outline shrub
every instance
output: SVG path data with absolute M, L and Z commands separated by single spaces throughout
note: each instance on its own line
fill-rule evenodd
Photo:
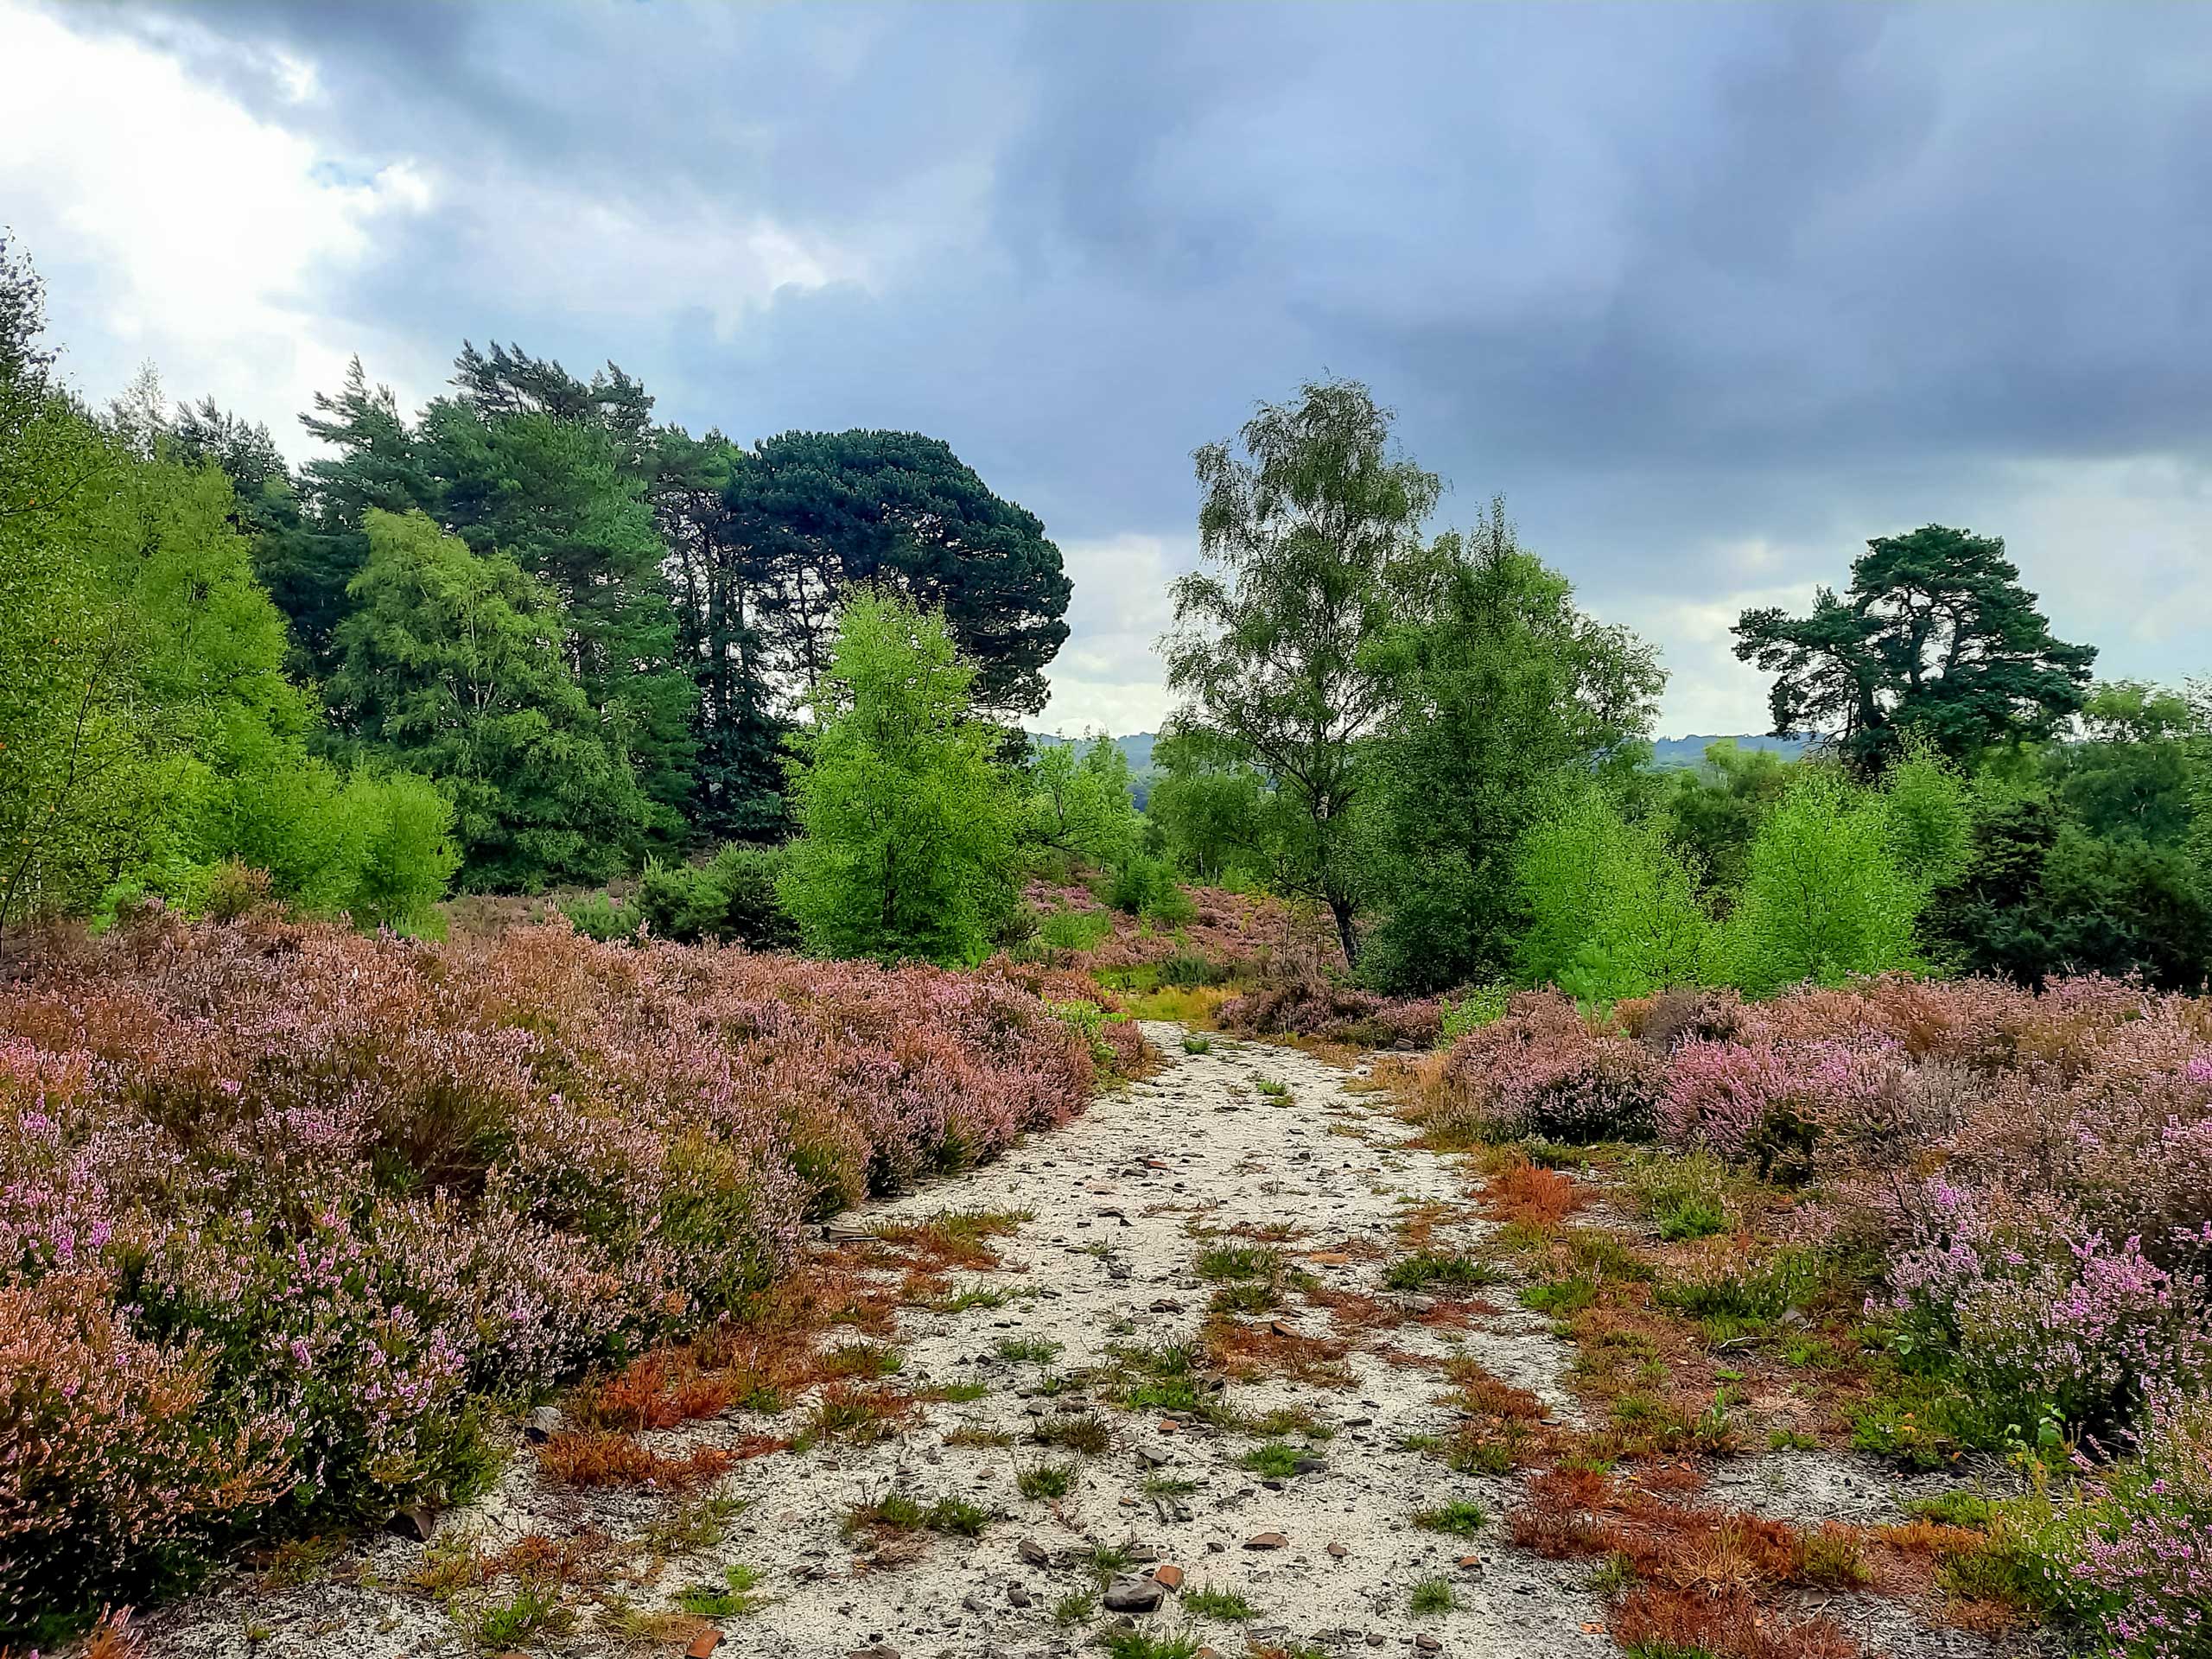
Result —
M 2201 1280 L 2172 1275 L 2145 1258 L 2134 1237 L 2116 1244 L 2044 1202 L 2030 1208 L 2006 1204 L 1998 1195 L 1965 1191 L 1937 1178 L 1911 1198 L 1910 1242 L 1891 1267 L 1892 1306 L 1908 1341 L 1953 1353 L 1967 1382 L 2025 1432 L 2047 1420 L 2101 1434 L 2130 1421 L 2145 1384 L 2200 1380 L 2212 1364 L 2212 1332 Z
M 1398 1001 L 1315 977 L 1301 977 L 1255 989 L 1222 1003 L 1217 1017 L 1224 1029 L 1253 1036 L 1297 1035 L 1363 1047 L 1427 1048 L 1435 1044 L 1441 1028 L 1443 1005 L 1433 999 Z
M 39 1614 L 58 1612 L 57 1592 L 85 1606 L 191 1573 L 211 1531 L 273 1503 L 289 1484 L 284 1421 L 275 1412 L 250 1411 L 226 1424 L 209 1408 L 214 1357 L 202 1345 L 165 1346 L 135 1334 L 114 1304 L 112 1285 L 94 1272 L 73 1271 L 0 1290 L 0 1629 L 27 1627 Z
M 656 944 L 609 948 L 556 926 L 440 946 L 251 915 L 226 927 L 189 927 L 158 911 L 0 989 L 0 1340 L 28 1344 L 0 1386 L 0 1561 L 30 1560 L 49 1604 L 134 1594 L 213 1539 L 241 1529 L 379 1515 L 416 1497 L 458 1502 L 491 1466 L 471 1395 L 531 1394 L 578 1370 L 740 1312 L 793 1260 L 803 1217 L 991 1154 L 1076 1108 L 1094 1075 L 1086 1046 L 1037 999 L 997 976 L 810 962 Z M 33 1437 L 73 1450 L 26 1465 L 19 1449 Z
M 1039 923 L 1039 938 L 1051 950 L 1075 952 L 1089 950 L 1113 931 L 1111 918 L 1103 912 L 1063 909 L 1046 913 Z
M 1505 1138 L 1537 1138 L 1577 1143 L 1611 1139 L 1649 1139 L 1666 1077 L 1665 1063 L 1639 1042 L 1595 1033 L 1571 1001 L 1555 993 L 1531 992 L 1515 996 L 1510 1017 L 1470 1032 L 1451 1048 L 1444 1070 L 1443 1127 L 1472 1128 Z
M 2093 1486 L 2090 1503 L 2075 1528 L 2056 1536 L 2048 1562 L 2051 1586 L 2094 1621 L 2111 1654 L 2132 1659 L 2195 1659 L 2212 1644 L 2212 1402 L 2166 1395 L 2154 1401 L 2135 1457 Z

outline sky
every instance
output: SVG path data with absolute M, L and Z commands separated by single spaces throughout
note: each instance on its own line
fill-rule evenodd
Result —
M 356 353 L 411 407 L 440 391 L 462 339 L 509 340 L 584 373 L 610 359 L 645 381 L 664 418 L 748 440 L 792 429 L 910 428 L 944 438 L 997 491 L 1042 516 L 1076 588 L 1044 725 L 1065 731 L 1154 728 L 1169 709 L 1152 645 L 1171 620 L 1166 582 L 1198 560 L 1190 453 L 1324 372 L 1361 378 L 1394 410 L 1405 449 L 1448 481 L 1440 528 L 1503 493 L 1523 543 L 1573 579 L 1586 607 L 1658 644 L 1670 673 L 1662 734 L 1763 730 L 1764 680 L 1731 653 L 1728 626 L 1748 604 L 1803 605 L 1876 536 L 1936 521 L 2002 536 L 2061 637 L 2098 644 L 2102 674 L 2173 680 L 2212 671 L 2212 9 L 2171 5 L 1138 5 L 550 4 L 240 0 L 192 8 L 0 3 L 0 218 L 48 281 L 51 329 L 80 389 L 105 400 L 151 361 L 174 397 L 214 397 L 308 454 L 296 417 Z

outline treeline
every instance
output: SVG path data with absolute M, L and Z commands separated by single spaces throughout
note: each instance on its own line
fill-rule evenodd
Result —
M 604 880 L 729 841 L 778 842 L 789 832 L 785 738 L 831 663 L 842 604 L 856 591 L 899 593 L 938 618 L 971 669 L 976 707 L 1001 721 L 1042 706 L 1042 670 L 1064 639 L 1070 585 L 1038 519 L 995 495 L 939 441 L 900 432 L 790 433 L 751 446 L 656 422 L 645 389 L 612 365 L 587 381 L 511 346 L 463 347 L 450 391 L 409 417 L 359 366 L 302 421 L 331 453 L 293 472 L 264 427 L 206 404 L 170 410 L 149 378 L 105 412 L 92 410 L 62 387 L 41 340 L 42 292 L 32 270 L 0 244 L 0 592 L 10 626 L 0 671 L 0 791 L 8 855 L 0 923 L 39 911 L 99 912 L 139 891 L 204 907 L 214 885 L 263 882 L 283 900 L 400 926 L 429 926 L 449 878 L 464 890 L 521 892 Z
M 2212 972 L 2212 692 L 2091 683 L 2095 649 L 2056 639 L 1998 540 L 1937 525 L 1871 543 L 1842 594 L 1822 589 L 1808 615 L 1746 611 L 1737 626 L 1738 655 L 1772 673 L 1775 731 L 1818 740 L 1801 761 L 1717 745 L 1697 770 L 1656 772 L 1643 763 L 1662 673 L 1650 648 L 1579 611 L 1567 582 L 1519 546 L 1498 501 L 1471 531 L 1430 531 L 1440 482 L 1393 446 L 1389 417 L 1358 385 L 1329 381 L 1258 412 L 1236 441 L 1198 452 L 1204 567 L 1176 584 L 1177 629 L 1164 646 L 1180 708 L 1157 744 L 1149 817 L 1174 866 L 1208 880 L 1253 880 L 1325 907 L 1335 918 L 1347 969 L 1382 990 L 1410 994 L 1492 982 L 1553 983 L 1599 1002 L 1684 984 L 1729 984 L 1754 992 L 1894 969 L 2005 974 L 2032 985 L 2059 973 L 2134 975 L 2161 988 L 2196 988 Z

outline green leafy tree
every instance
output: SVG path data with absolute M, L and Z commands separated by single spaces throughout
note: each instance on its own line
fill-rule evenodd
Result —
M 1699 766 L 1673 770 L 1663 775 L 1653 805 L 1669 819 L 1674 838 L 1700 870 L 1714 903 L 1730 906 L 1746 874 L 1748 849 L 1768 811 L 1786 793 L 1796 764 L 1770 750 L 1744 749 L 1732 739 L 1720 739 L 1707 746 Z
M 1033 514 L 999 497 L 940 440 L 910 433 L 855 430 L 833 434 L 793 432 L 760 442 L 734 466 L 725 496 L 735 537 L 757 581 L 754 620 L 768 636 L 779 671 L 810 689 L 827 670 L 841 607 L 864 586 L 895 590 L 943 617 L 957 649 L 973 666 L 975 700 L 980 707 L 1006 714 L 1034 712 L 1047 695 L 1042 672 L 1068 635 L 1065 617 L 1071 589 L 1058 552 Z
M 537 891 L 553 881 L 596 882 L 634 863 L 650 814 L 615 728 L 593 708 L 569 671 L 560 604 L 550 590 L 503 555 L 480 555 L 421 515 L 370 512 L 364 523 L 370 552 L 350 591 L 354 610 L 338 628 L 342 662 L 328 691 L 359 752 L 373 762 L 428 775 L 450 791 L 457 810 L 463 885 L 477 890 Z
M 2050 737 L 2083 704 L 2096 650 L 2057 640 L 1999 539 L 1936 524 L 1904 535 L 1875 538 L 1853 565 L 1850 590 L 1843 597 L 1822 588 L 1809 614 L 1792 617 L 1776 607 L 1745 611 L 1736 626 L 1736 655 L 1777 676 L 1770 697 L 1774 732 L 1786 736 L 1807 730 L 1828 735 L 1852 765 L 1870 776 L 1892 756 L 1904 734 L 1916 731 L 1948 757 L 1968 761 L 1987 748 Z
M 2005 976 L 2034 987 L 2056 976 L 2089 973 L 2139 976 L 2158 989 L 2200 990 L 2212 974 L 2212 893 L 2185 845 L 2154 845 L 2133 834 L 2094 835 L 2063 798 L 2038 783 L 1984 787 L 1977 798 L 1969 858 L 1955 878 L 1936 893 L 1927 912 L 1933 949 L 1955 971 Z
M 994 760 L 999 734 L 973 715 L 974 668 L 959 656 L 943 618 L 897 594 L 861 594 L 844 607 L 831 657 L 812 696 L 813 723 L 793 733 L 789 786 L 802 836 L 791 844 L 779 892 L 817 954 L 963 963 L 981 960 L 1013 904 L 1012 880 L 1018 861 L 1018 802 Z
M 1391 621 L 1394 606 L 1421 552 L 1421 527 L 1439 496 L 1439 480 L 1392 449 L 1389 413 L 1357 382 L 1333 380 L 1306 385 L 1295 402 L 1261 405 L 1234 445 L 1217 442 L 1197 451 L 1203 567 L 1174 582 L 1175 629 L 1162 643 L 1168 685 L 1184 699 L 1180 725 L 1213 732 L 1262 774 L 1283 804 L 1277 843 L 1287 891 L 1325 903 L 1333 917 L 1347 963 L 1357 961 L 1363 869 L 1352 821 L 1363 783 L 1361 756 L 1391 711 L 1389 683 L 1371 649 Z
M 2087 832 L 2097 837 L 2133 840 L 2151 847 L 2175 847 L 2187 842 L 2197 815 L 2196 798 L 2211 772 L 2212 721 L 2187 692 L 2126 680 L 2098 687 L 2082 710 L 2081 741 L 2051 746 L 2044 756 L 2044 770 L 2062 800 Z
M 1072 743 L 1033 744 L 1030 765 L 1030 834 L 1037 846 L 1106 869 L 1125 864 L 1139 849 L 1139 823 L 1133 799 L 1131 775 L 1127 757 L 1111 738 L 1101 734 L 1082 747 Z
M 337 394 L 315 394 L 315 412 L 300 416 L 306 432 L 334 452 L 306 463 L 300 474 L 301 510 L 296 522 L 278 524 L 254 543 L 256 571 L 289 620 L 296 664 L 302 674 L 320 679 L 334 672 L 340 658 L 336 630 L 353 607 L 348 588 L 368 556 L 365 517 L 371 510 L 402 513 L 426 507 L 435 494 L 413 437 L 389 386 L 370 385 L 359 357 L 351 359 L 344 385 Z
M 1762 995 L 1804 981 L 1832 985 L 1851 976 L 1916 967 L 1915 928 L 1928 891 L 1898 860 L 1898 835 L 1885 798 L 1829 766 L 1801 766 L 1788 791 L 1764 819 L 1750 849 L 1745 884 L 1727 924 L 1726 946 L 1732 981 L 1747 991 Z
M 1517 843 L 1509 872 L 1528 920 L 1516 942 L 1515 968 L 1526 982 L 1554 985 L 1580 999 L 1608 1002 L 1670 987 L 1706 983 L 1717 969 L 1713 930 L 1699 899 L 1695 868 L 1668 840 L 1661 821 L 1629 821 L 1604 789 L 1586 782 L 1560 791 L 1554 809 L 1531 825 Z
M 676 613 L 662 570 L 664 548 L 642 480 L 622 470 L 621 434 L 591 420 L 474 396 L 435 401 L 423 411 L 416 443 L 434 491 L 432 516 L 480 554 L 503 553 L 550 588 L 563 605 L 568 663 L 588 701 L 620 734 L 643 791 L 656 808 L 652 827 L 664 843 L 683 840 L 696 747 L 691 723 L 697 689 L 678 658 Z M 559 365 L 542 365 L 541 381 Z
M 108 486 L 124 462 L 120 453 L 65 396 L 52 377 L 53 353 L 42 343 L 44 289 L 35 270 L 0 238 L 0 925 L 38 911 L 80 909 L 137 850 L 158 804 L 133 689 L 141 637 L 105 581 L 111 562 L 86 556 L 87 546 L 112 534 Z
M 1262 775 L 1230 743 L 1205 728 L 1181 731 L 1172 727 L 1158 739 L 1154 752 L 1154 773 L 1146 804 L 1147 823 L 1159 832 L 1162 851 L 1173 867 L 1202 882 L 1219 883 L 1236 877 L 1260 878 L 1269 873 L 1272 795 Z
M 1501 501 L 1493 501 L 1489 518 L 1469 537 L 1445 536 L 1432 551 L 1408 620 L 1386 636 L 1382 652 L 1395 706 L 1374 749 L 1367 811 L 1370 870 L 1367 889 L 1382 916 L 1367 944 L 1363 973 L 1388 989 L 1421 993 L 1500 976 L 1509 969 L 1520 912 L 1512 874 L 1515 849 L 1525 832 L 1576 779 L 1629 761 L 1640 749 L 1663 677 L 1652 652 L 1624 629 L 1599 626 L 1575 607 L 1570 584 L 1516 545 Z
M 696 755 L 690 814 L 701 830 L 715 836 L 760 839 L 779 837 L 784 829 L 782 743 L 790 723 L 780 714 L 768 638 L 762 625 L 762 594 L 770 575 L 729 504 L 729 485 L 741 457 L 740 448 L 714 430 L 696 440 L 677 427 L 657 428 L 648 463 L 647 490 L 675 589 L 679 652 L 696 686 Z

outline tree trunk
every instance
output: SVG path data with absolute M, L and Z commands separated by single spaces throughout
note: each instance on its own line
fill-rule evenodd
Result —
M 1357 966 L 1357 945 L 1353 926 L 1353 907 L 1349 898 L 1331 895 L 1326 901 L 1335 919 L 1347 970 Z

